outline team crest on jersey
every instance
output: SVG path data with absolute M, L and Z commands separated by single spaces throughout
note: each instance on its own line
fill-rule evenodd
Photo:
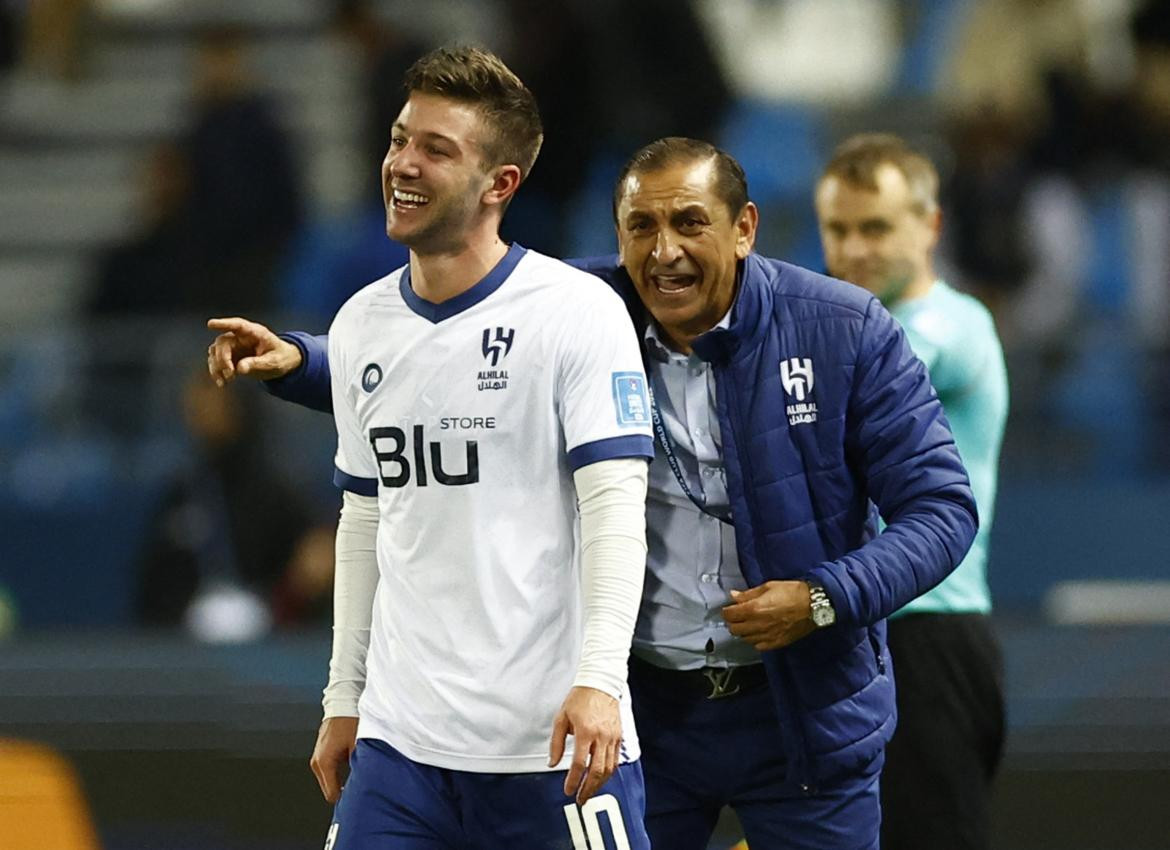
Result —
M 485 328 L 482 335 L 482 350 L 485 360 L 491 368 L 480 370 L 477 374 L 477 389 L 481 391 L 507 389 L 509 377 L 507 369 L 499 368 L 500 364 L 507 356 L 511 350 L 516 330 L 510 328 L 496 327 L 494 328 Z
M 511 349 L 515 334 L 515 329 L 495 328 L 484 328 L 482 339 L 482 348 L 484 357 L 492 367 L 496 367 L 507 356 Z
M 634 427 L 648 425 L 650 422 L 649 407 L 644 376 L 639 372 L 614 372 L 612 376 L 612 388 L 617 418 L 617 422 L 620 427 Z
M 367 393 L 372 393 L 381 383 L 383 376 L 382 369 L 376 364 L 372 363 L 367 365 L 363 371 L 361 382 L 363 390 Z
M 811 394 L 814 384 L 814 372 L 811 358 L 790 358 L 780 362 L 781 379 L 786 394 L 793 403 L 786 404 L 786 412 L 790 425 L 811 423 L 817 421 L 817 408 L 815 403 L 811 401 Z

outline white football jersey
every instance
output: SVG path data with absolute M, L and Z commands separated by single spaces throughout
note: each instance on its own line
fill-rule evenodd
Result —
M 365 688 L 359 703 L 359 737 L 382 739 L 420 764 L 478 772 L 535 772 L 549 770 L 547 753 L 554 717 L 572 684 L 581 651 L 583 624 L 574 469 L 602 459 L 653 456 L 646 385 L 637 340 L 622 300 L 600 279 L 514 244 L 493 271 L 462 295 L 436 306 L 419 298 L 410 287 L 409 265 L 359 291 L 340 309 L 328 335 L 333 401 L 339 439 L 335 479 L 345 489 L 379 498 L 378 585 L 374 603 Z M 623 757 L 638 758 L 637 740 L 627 694 L 622 698 Z M 554 770 L 568 767 L 571 745 L 563 761 Z

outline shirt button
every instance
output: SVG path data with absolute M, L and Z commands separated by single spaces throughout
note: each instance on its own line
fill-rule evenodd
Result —
M 706 477 L 711 477 L 715 475 L 716 470 L 712 467 L 705 467 L 703 470 L 703 475 Z
M 704 429 L 700 427 L 696 427 L 693 431 L 694 436 L 699 437 L 703 436 L 706 433 Z
M 703 574 L 701 577 L 701 581 L 705 583 L 712 583 L 716 580 L 716 576 L 709 574 Z

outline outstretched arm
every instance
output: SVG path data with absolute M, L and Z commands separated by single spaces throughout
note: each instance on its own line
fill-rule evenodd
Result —
M 208 370 L 213 380 L 221 387 L 239 375 L 256 378 L 264 382 L 265 389 L 279 398 L 322 412 L 332 412 L 327 335 L 316 336 L 299 331 L 276 334 L 264 325 L 239 317 L 228 318 L 214 318 L 208 321 L 208 328 L 221 331 L 208 348 Z

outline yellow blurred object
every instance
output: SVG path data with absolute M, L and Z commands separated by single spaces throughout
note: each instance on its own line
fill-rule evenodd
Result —
M 743 840 L 732 846 L 729 850 L 749 850 L 746 840 Z
M 100 845 L 75 771 L 66 759 L 48 747 L 23 741 L 0 739 L 0 846 L 7 850 L 100 850 Z

